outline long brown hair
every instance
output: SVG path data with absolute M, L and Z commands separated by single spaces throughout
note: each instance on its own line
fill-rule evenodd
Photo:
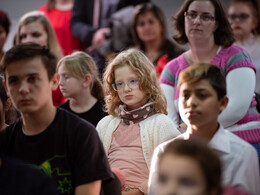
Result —
M 136 74 L 140 78 L 140 82 L 139 89 L 145 92 L 147 101 L 153 102 L 156 111 L 162 113 L 167 114 L 167 105 L 166 100 L 164 96 L 157 80 L 155 70 L 153 65 L 147 57 L 140 50 L 136 49 L 128 49 L 118 54 L 108 65 L 104 73 L 103 78 L 106 93 L 105 100 L 107 108 L 106 108 L 108 113 L 116 117 L 118 114 L 116 111 L 119 105 L 122 103 L 119 97 L 117 92 L 113 89 L 112 85 L 115 81 L 115 75 L 114 73 L 116 69 L 125 66 L 129 66 Z
M 140 16 L 145 14 L 149 12 L 151 12 L 159 22 L 161 26 L 162 30 L 161 36 L 162 38 L 162 44 L 160 49 L 162 50 L 164 49 L 163 46 L 165 44 L 167 35 L 167 30 L 165 22 L 165 18 L 163 13 L 161 9 L 157 6 L 152 3 L 145 3 L 136 6 L 134 11 L 131 30 L 132 30 L 132 33 L 136 46 L 140 49 L 144 51 L 145 51 L 145 47 L 143 42 L 139 37 L 137 31 L 137 23 Z
M 233 32 L 228 20 L 224 9 L 220 1 L 218 0 L 202 0 L 204 1 L 208 1 L 212 3 L 215 9 L 215 19 L 217 23 L 218 21 L 218 26 L 214 33 L 214 38 L 215 44 L 224 46 L 228 46 L 232 45 L 235 40 L 234 37 Z M 188 39 L 185 33 L 185 26 L 184 22 L 185 22 L 184 14 L 188 9 L 191 3 L 198 0 L 186 0 L 175 16 L 172 17 L 173 27 L 176 32 L 177 30 L 177 34 L 173 36 L 173 39 L 180 44 L 184 44 L 188 43 Z

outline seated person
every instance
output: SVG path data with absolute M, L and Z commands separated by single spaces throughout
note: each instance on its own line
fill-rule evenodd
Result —
M 64 110 L 54 107 L 52 100 L 52 89 L 56 88 L 58 84 L 57 74 L 55 74 L 57 61 L 55 57 L 48 48 L 35 44 L 20 44 L 7 51 L 3 59 L 1 67 L 5 78 L 7 91 L 15 108 L 19 110 L 21 114 L 21 118 L 1 132 L 0 139 L 0 150 L 3 154 L 23 160 L 35 165 L 40 168 L 53 177 L 56 182 L 57 188 L 60 194 L 77 195 L 86 194 L 99 195 L 101 190 L 101 181 L 109 180 L 114 178 L 108 163 L 103 147 L 96 130 L 93 125 Z
M 183 120 L 187 125 L 187 129 L 185 133 L 177 137 L 176 139 L 184 139 L 200 138 L 206 141 L 209 145 L 219 156 L 223 165 L 222 176 L 223 174 L 222 180 L 223 186 L 235 186 L 254 195 L 260 194 L 259 181 L 259 167 L 257 153 L 255 149 L 251 145 L 230 132 L 224 129 L 221 124 L 217 121 L 219 114 L 224 110 L 227 105 L 228 101 L 226 94 L 226 82 L 225 77 L 217 66 L 200 63 L 189 67 L 180 74 L 178 85 L 179 93 L 179 100 L 180 114 Z M 153 155 L 151 166 L 148 186 L 150 194 L 154 194 L 154 189 L 156 188 L 155 179 L 157 176 L 157 169 L 158 157 L 168 144 L 176 140 L 172 139 L 167 142 L 163 143 L 157 147 Z

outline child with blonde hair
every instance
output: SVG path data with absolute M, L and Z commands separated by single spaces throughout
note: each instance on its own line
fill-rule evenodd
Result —
M 147 194 L 147 187 L 150 164 L 153 151 L 157 145 L 164 141 L 177 136 L 180 132 L 175 128 L 171 119 L 166 116 L 167 112 L 166 100 L 160 88 L 156 78 L 156 74 L 153 65 L 145 55 L 140 51 L 136 49 L 129 49 L 118 54 L 108 65 L 104 74 L 103 79 L 106 92 L 105 100 L 107 111 L 110 115 L 102 119 L 97 126 L 97 130 L 102 141 L 111 167 L 120 169 L 125 175 L 125 188 L 122 194 Z
M 98 77 L 96 65 L 91 56 L 83 52 L 78 51 L 62 58 L 58 63 L 57 67 L 57 71 L 59 75 L 59 86 L 64 97 L 68 98 L 68 101 L 61 105 L 60 107 L 65 109 L 92 123 L 95 127 L 103 117 L 107 115 L 103 110 L 104 100 L 104 93 L 102 84 Z

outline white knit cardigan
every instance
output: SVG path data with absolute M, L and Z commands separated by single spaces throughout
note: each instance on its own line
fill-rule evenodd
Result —
M 148 168 L 150 169 L 151 160 L 153 152 L 157 145 L 167 140 L 175 137 L 181 134 L 180 133 L 175 126 L 170 118 L 164 114 L 158 113 L 144 120 L 139 123 L 140 127 L 140 133 L 143 152 L 144 157 Z M 96 128 L 100 137 L 100 138 L 103 143 L 106 154 L 108 155 L 108 151 L 112 140 L 112 134 L 117 128 L 120 122 L 120 118 L 114 117 L 110 115 L 100 120 Z

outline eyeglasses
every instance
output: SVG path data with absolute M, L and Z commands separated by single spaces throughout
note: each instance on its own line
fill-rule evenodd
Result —
M 246 21 L 250 16 L 250 15 L 246 13 L 242 13 L 240 14 L 229 14 L 228 17 L 230 20 L 234 20 L 238 19 L 242 22 Z
M 205 22 L 210 22 L 215 20 L 215 17 L 210 15 L 211 14 L 203 14 L 199 15 L 198 13 L 194 12 L 184 12 L 184 16 L 186 17 L 191 21 L 195 21 L 195 20 L 198 16 L 201 21 L 207 23 Z
M 135 89 L 139 87 L 140 82 L 140 78 L 136 79 L 132 79 L 126 82 L 121 82 L 113 83 L 112 86 L 115 91 L 122 91 L 124 88 L 126 84 L 130 89 Z

